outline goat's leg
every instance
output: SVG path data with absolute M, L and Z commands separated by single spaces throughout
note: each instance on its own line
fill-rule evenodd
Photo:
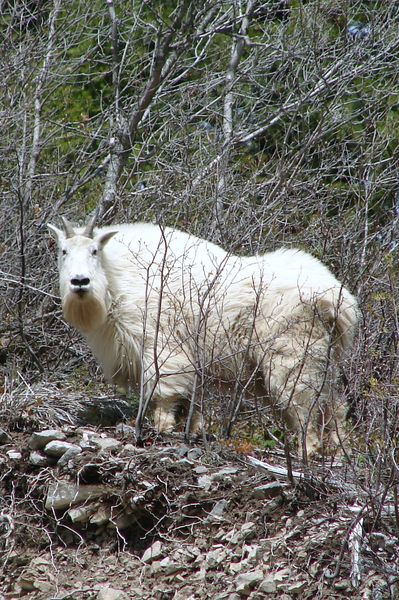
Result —
M 159 432 L 166 433 L 170 433 L 175 429 L 176 425 L 176 410 L 178 405 L 178 401 L 175 397 L 170 399 L 159 399 L 154 402 L 156 402 L 154 410 L 154 424 L 156 428 Z
M 274 411 L 282 417 L 288 429 L 296 433 L 303 455 L 309 456 L 323 450 L 323 430 L 333 422 L 332 417 L 342 425 L 342 414 L 336 414 L 333 404 L 332 393 L 334 381 L 330 361 L 330 338 L 323 325 L 317 320 L 298 319 L 289 323 L 282 333 L 278 334 L 265 354 L 262 363 L 266 386 L 269 391 Z

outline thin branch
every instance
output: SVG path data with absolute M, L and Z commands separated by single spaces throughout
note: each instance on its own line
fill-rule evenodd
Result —
M 221 226 L 223 219 L 223 203 L 226 190 L 226 180 L 232 140 L 233 138 L 233 112 L 234 96 L 233 89 L 237 74 L 237 70 L 245 48 L 247 40 L 247 34 L 251 15 L 254 9 L 255 0 L 248 0 L 246 10 L 241 22 L 239 33 L 233 40 L 230 62 L 227 69 L 225 80 L 225 93 L 223 113 L 224 150 L 221 154 L 221 159 L 218 164 L 218 179 L 214 212 L 215 222 Z
M 29 164 L 28 165 L 24 190 L 24 202 L 30 201 L 31 197 L 37 162 L 41 151 L 41 117 L 43 105 L 43 95 L 45 86 L 53 59 L 55 50 L 56 29 L 56 25 L 61 6 L 62 0 L 54 0 L 54 7 L 50 17 L 47 47 L 42 66 L 36 80 L 36 87 L 34 97 L 34 122 L 32 142 Z
M 123 121 L 116 102 L 116 121 L 122 126 L 110 140 L 110 160 L 108 166 L 108 171 L 102 199 L 98 208 L 98 216 L 101 217 L 108 213 L 112 207 L 117 191 L 117 185 L 125 165 L 129 157 L 141 122 L 147 109 L 154 99 L 165 76 L 164 70 L 168 60 L 169 55 L 172 50 L 172 42 L 182 26 L 184 19 L 192 11 L 192 4 L 191 0 L 185 0 L 180 4 L 173 22 L 166 34 L 159 33 L 153 58 L 153 62 L 150 77 L 144 90 L 137 103 L 136 108 L 131 111 L 130 117 Z M 113 33 L 116 37 L 116 29 L 113 25 Z M 118 42 L 113 38 L 113 46 Z M 108 0 L 108 4 L 112 5 L 112 0 Z

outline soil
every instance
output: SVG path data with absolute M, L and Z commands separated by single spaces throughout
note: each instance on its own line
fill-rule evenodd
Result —
M 90 599 L 229 600 L 269 598 L 398 598 L 398 552 L 395 505 L 387 500 L 373 503 L 360 481 L 354 481 L 349 468 L 314 463 L 306 472 L 297 460 L 293 469 L 302 471 L 290 484 L 283 452 L 246 449 L 245 453 L 223 441 L 198 439 L 187 442 L 182 433 L 160 436 L 147 424 L 139 444 L 130 425 L 95 425 L 72 420 L 57 419 L 40 405 L 34 409 L 14 396 L 5 402 L 7 412 L 0 451 L 0 560 L 0 599 Z M 49 455 L 49 447 L 33 450 L 32 434 L 50 428 L 54 428 L 76 449 L 58 459 Z M 56 504 L 55 495 L 63 488 L 73 495 L 62 509 Z M 58 393 L 66 404 L 76 402 L 66 390 Z M 82 491 L 92 490 L 86 498 L 77 495 Z M 273 466 L 281 469 L 280 475 L 272 472 Z M 16 406 L 11 418 L 10 404 Z

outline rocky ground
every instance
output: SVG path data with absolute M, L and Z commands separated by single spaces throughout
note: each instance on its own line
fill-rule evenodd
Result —
M 65 392 L 62 400 L 76 410 L 63 409 L 59 391 L 56 412 L 36 393 L 3 397 L 0 457 L 0 599 L 29 598 L 40 600 L 92 599 L 229 600 L 272 598 L 359 598 L 382 599 L 399 597 L 398 576 L 397 506 L 393 498 L 372 499 L 363 482 L 349 468 L 315 465 L 304 475 L 299 463 L 294 464 L 293 483 L 289 484 L 283 453 L 255 451 L 242 453 L 218 441 L 185 441 L 183 435 L 158 436 L 148 424 L 142 442 L 137 446 L 133 428 L 116 417 L 114 425 L 95 424 L 80 412 L 84 404 Z

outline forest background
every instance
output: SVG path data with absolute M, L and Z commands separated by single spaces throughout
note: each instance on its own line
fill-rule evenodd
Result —
M 353 354 L 346 363 L 344 373 L 361 455 L 383 470 L 395 469 L 398 419 L 398 288 L 397 245 L 399 210 L 398 164 L 399 122 L 399 8 L 395 2 L 358 0 L 192 2 L 187 0 L 117 2 L 44 0 L 21 2 L 8 0 L 0 2 L 1 62 L 0 103 L 0 259 L 0 353 L 3 395 L 47 380 L 93 381 L 102 377 L 82 340 L 62 319 L 58 294 L 55 245 L 45 226 L 62 215 L 81 223 L 97 209 L 102 223 L 146 220 L 177 227 L 216 242 L 235 253 L 246 254 L 272 250 L 281 245 L 303 248 L 318 257 L 359 297 L 363 317 Z
M 60 591 L 87 579 L 78 560 L 85 554 L 91 569 L 89 599 L 104 573 L 117 586 L 129 585 L 126 574 L 137 579 L 138 598 L 154 598 L 152 578 L 143 579 L 142 552 L 156 535 L 180 552 L 186 526 L 190 536 L 183 541 L 214 552 L 208 516 L 221 498 L 229 508 L 228 518 L 216 520 L 219 528 L 253 519 L 259 528 L 258 542 L 265 545 L 265 559 L 257 558 L 259 569 L 289 569 L 291 580 L 294 566 L 306 580 L 297 587 L 312 597 L 355 597 L 352 589 L 368 588 L 366 570 L 378 579 L 373 598 L 397 598 L 399 509 L 398 488 L 399 364 L 398 355 L 399 251 L 399 4 L 388 0 L 121 0 L 0 0 L 0 418 L 1 422 L 0 483 L 0 557 L 4 560 L 2 576 L 12 594 L 24 584 L 22 568 L 49 551 L 46 561 L 49 573 L 59 558 Z M 210 491 L 202 489 L 178 446 L 174 460 L 159 459 L 169 440 L 147 447 L 143 479 L 136 478 L 136 447 L 110 456 L 87 451 L 63 470 L 44 457 L 44 468 L 33 464 L 28 448 L 31 432 L 53 424 L 54 408 L 66 420 L 68 436 L 79 444 L 82 433 L 68 421 L 78 400 L 113 396 L 81 336 L 63 321 L 58 290 L 55 244 L 45 224 L 59 224 L 60 215 L 82 224 L 96 210 L 101 223 L 147 221 L 177 227 L 213 241 L 238 254 L 262 253 L 283 246 L 302 248 L 322 260 L 359 299 L 361 320 L 353 351 L 343 366 L 341 391 L 349 402 L 350 451 L 335 471 L 326 456 L 303 485 L 279 486 L 279 499 L 253 499 L 252 490 L 263 476 L 248 469 L 229 489 L 226 473 Z M 285 464 L 294 484 L 292 466 L 283 450 L 279 426 L 257 407 L 245 404 L 238 418 L 235 404 L 211 395 L 203 407 L 219 444 L 227 418 L 231 444 L 207 453 L 194 448 L 208 470 L 224 462 L 224 447 L 239 471 L 254 455 Z M 128 540 L 125 531 L 86 525 L 78 531 L 67 514 L 46 510 L 46 495 L 54 482 L 86 484 L 85 470 L 105 487 L 99 505 L 131 510 L 130 496 L 149 480 L 164 492 L 148 502 L 146 519 Z M 126 548 L 133 539 L 134 561 L 115 580 L 100 559 L 102 550 L 114 560 L 115 548 Z M 228 571 L 230 559 L 220 558 L 214 579 L 207 573 L 210 591 L 192 597 L 215 598 L 215 585 L 236 591 L 235 571 Z M 232 565 L 245 569 L 244 551 L 238 542 Z M 280 535 L 285 560 L 268 540 Z M 192 505 L 184 496 L 188 481 L 194 482 Z M 164 596 L 171 579 L 165 573 L 159 598 Z M 64 568 L 70 544 L 73 570 Z M 191 578 L 198 565 L 196 561 L 184 567 Z M 186 515 L 188 524 L 180 525 L 180 515 Z M 192 530 L 193 514 L 199 520 Z

